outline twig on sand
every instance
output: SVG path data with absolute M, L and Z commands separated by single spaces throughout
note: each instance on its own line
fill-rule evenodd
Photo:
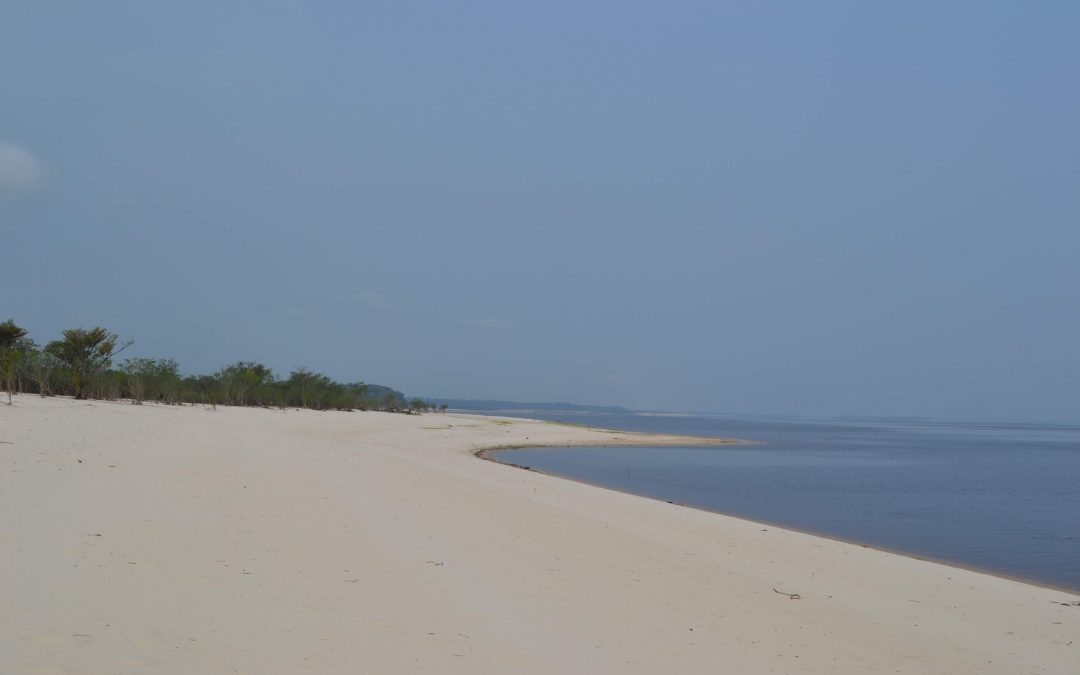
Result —
M 801 595 L 797 593 L 788 593 L 780 591 L 773 587 L 772 589 L 775 593 L 787 596 L 793 600 L 797 600 L 801 599 Z
M 440 566 L 444 565 L 444 562 L 431 560 L 427 560 L 425 564 L 432 564 L 436 566 Z

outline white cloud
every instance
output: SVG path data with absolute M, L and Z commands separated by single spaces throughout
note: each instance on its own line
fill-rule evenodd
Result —
M 36 189 L 42 181 L 45 167 L 43 162 L 23 147 L 0 138 L 0 192 L 27 192 Z

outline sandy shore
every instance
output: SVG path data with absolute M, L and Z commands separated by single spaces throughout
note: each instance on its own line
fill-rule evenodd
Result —
M 489 446 L 645 441 L 635 435 L 536 422 L 447 414 L 417 416 L 119 404 L 21 396 L 13 408 L 0 405 L 0 673 L 716 673 L 1080 673 L 1080 609 L 1078 596 L 576 483 L 477 459 L 472 453 Z

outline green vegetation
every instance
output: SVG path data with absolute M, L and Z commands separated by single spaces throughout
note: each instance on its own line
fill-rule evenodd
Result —
M 118 335 L 99 327 L 88 329 L 68 329 L 63 331 L 63 339 L 51 342 L 44 349 L 57 358 L 65 368 L 76 399 L 84 399 L 87 385 L 94 381 L 96 376 L 108 367 L 116 355 L 132 344 L 131 340 L 122 346 L 118 346 Z
M 302 368 L 296 369 L 285 378 L 279 378 L 264 364 L 241 360 L 208 375 L 181 375 L 177 362 L 171 359 L 129 358 L 117 364 L 116 356 L 134 343 L 130 340 L 122 343 L 117 335 L 101 327 L 63 330 L 61 339 L 50 342 L 43 348 L 27 337 L 28 331 L 10 319 L 0 324 L 0 388 L 8 393 L 8 405 L 12 404 L 12 393 L 36 393 L 42 396 L 66 395 L 81 399 L 127 400 L 136 405 L 149 401 L 175 405 L 187 404 L 306 408 L 320 410 L 378 410 L 418 414 L 438 407 L 418 397 L 408 401 L 402 393 L 385 386 L 361 383 L 339 383 L 324 375 Z
M 0 324 L 0 383 L 8 393 L 8 405 L 12 404 L 12 393 L 18 385 L 19 366 L 29 345 L 26 337 L 27 331 L 16 324 L 10 319 Z

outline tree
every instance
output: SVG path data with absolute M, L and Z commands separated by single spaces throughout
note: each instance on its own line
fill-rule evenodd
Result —
M 259 363 L 241 361 L 222 369 L 215 374 L 222 391 L 223 403 L 230 405 L 247 405 L 250 397 L 255 405 L 264 405 L 272 394 L 269 389 L 274 382 L 274 377 L 271 369 Z
M 121 344 L 117 335 L 101 327 L 63 330 L 61 339 L 50 342 L 43 349 L 27 336 L 27 331 L 9 319 L 0 324 L 0 391 L 8 390 L 8 405 L 13 404 L 15 392 L 37 392 L 43 397 L 56 394 L 72 395 L 77 399 L 131 400 L 134 405 L 149 400 L 172 404 L 194 403 L 273 407 L 295 406 L 318 410 L 383 410 L 393 412 L 418 413 L 437 410 L 437 406 L 420 398 L 408 399 L 400 392 L 389 387 L 361 382 L 343 383 L 303 367 L 297 368 L 286 378 L 277 378 L 269 367 L 253 361 L 238 361 L 210 375 L 181 377 L 176 361 L 169 359 L 131 358 L 114 367 L 114 358 L 134 343 L 130 340 Z
M 84 398 L 85 388 L 92 377 L 103 369 L 108 367 L 116 355 L 131 345 L 133 340 L 118 346 L 118 336 L 100 327 L 88 329 L 68 329 L 63 331 L 63 339 L 51 342 L 46 349 L 63 363 L 69 374 L 76 399 Z
M 178 399 L 186 401 L 193 404 L 198 403 L 208 404 L 215 410 L 216 404 L 221 401 L 221 388 L 219 380 L 213 375 L 199 375 L 185 377 L 178 385 Z
M 382 396 L 381 405 L 382 410 L 389 412 L 400 412 L 404 407 L 404 401 L 396 395 L 392 393 L 387 393 Z
M 50 377 L 54 372 L 62 367 L 62 363 L 51 353 L 45 350 L 34 349 L 27 354 L 27 368 L 30 378 L 35 384 L 41 397 L 45 398 L 49 395 Z
M 17 369 L 24 352 L 24 339 L 27 334 L 27 330 L 15 324 L 12 318 L 0 324 L 0 375 L 4 388 L 8 394 L 8 405 L 13 405 L 12 395 L 16 387 Z
M 362 410 L 366 410 L 374 406 L 374 402 L 371 401 L 368 395 L 369 385 L 362 382 L 358 382 L 344 385 L 349 402 L 350 409 L 355 408 Z
M 145 397 L 147 381 L 153 374 L 155 363 L 153 359 L 145 358 L 132 358 L 126 360 L 120 367 L 120 371 L 125 375 L 128 393 L 133 405 L 141 405 Z
M 27 334 L 27 330 L 15 324 L 13 319 L 10 319 L 0 324 L 0 348 L 11 348 L 16 346 Z
M 157 359 L 153 372 L 151 395 L 160 401 L 170 404 L 175 404 L 179 403 L 181 380 L 178 363 L 172 359 Z
M 130 358 L 126 360 L 120 367 L 120 371 L 125 377 L 128 394 L 133 404 L 139 405 L 147 398 L 168 403 L 176 403 L 180 381 L 177 362 L 170 359 Z
M 325 387 L 329 380 L 325 377 L 311 371 L 305 367 L 299 367 L 291 373 L 286 383 L 288 389 L 286 402 L 299 407 L 308 408 L 309 404 L 320 387 Z

